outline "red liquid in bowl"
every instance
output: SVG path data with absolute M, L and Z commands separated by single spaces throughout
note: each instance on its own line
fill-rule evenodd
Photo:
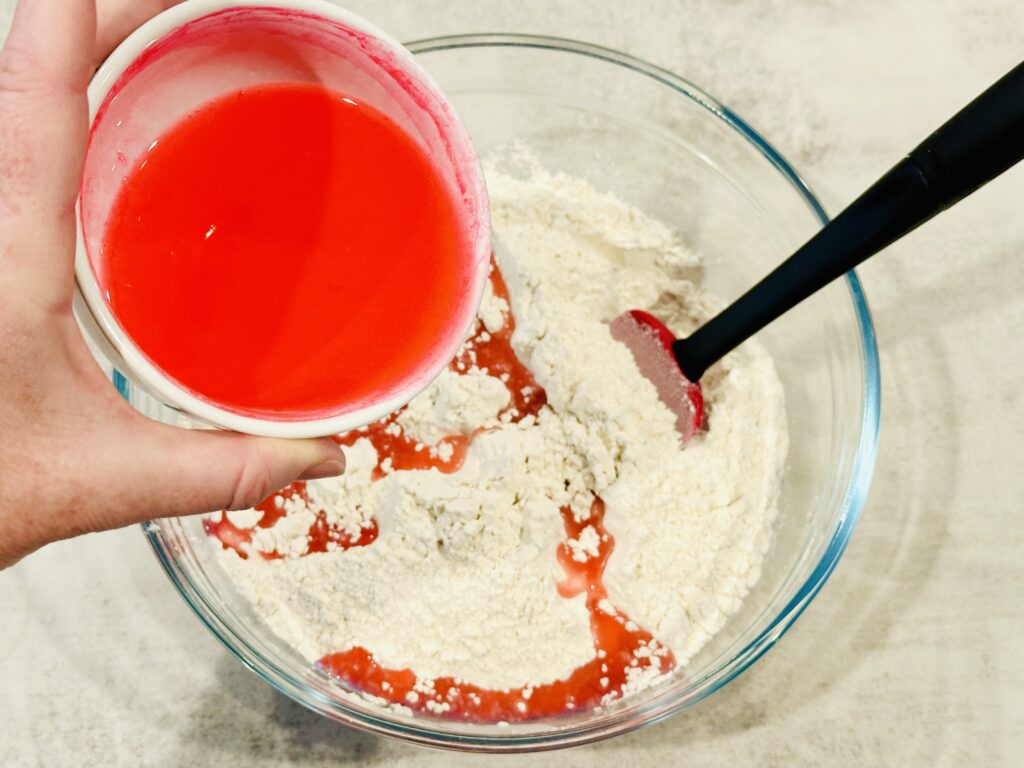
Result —
M 376 402 L 406 385 L 458 339 L 477 269 L 460 202 L 419 144 L 382 113 L 317 84 L 283 83 L 242 90 L 203 106 L 159 138 L 125 179 L 108 220 L 103 253 L 91 263 L 114 316 L 138 348 L 169 377 L 198 396 L 233 412 L 284 419 L 322 418 Z

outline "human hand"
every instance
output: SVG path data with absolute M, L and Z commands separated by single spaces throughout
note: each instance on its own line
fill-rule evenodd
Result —
M 162 0 L 21 0 L 0 58 L 0 420 L 0 570 L 48 542 L 88 532 L 117 527 L 157 517 L 250 507 L 290 481 L 341 474 L 345 457 L 331 439 L 295 441 L 266 439 L 221 432 L 177 429 L 148 420 L 131 409 L 105 379 L 84 342 L 71 310 L 74 280 L 75 210 L 88 132 L 87 83 L 97 63 L 131 30 L 170 3 Z

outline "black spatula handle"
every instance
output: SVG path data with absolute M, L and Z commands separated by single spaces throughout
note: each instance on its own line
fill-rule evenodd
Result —
M 1024 62 L 1013 69 L 937 130 L 767 277 L 688 338 L 675 341 L 672 350 L 689 381 L 698 381 L 706 369 L 729 351 L 800 302 L 869 257 L 976 190 L 1024 157 Z

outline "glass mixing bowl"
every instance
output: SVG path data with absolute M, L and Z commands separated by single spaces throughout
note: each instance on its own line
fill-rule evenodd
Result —
M 872 323 L 858 279 L 852 272 L 795 309 L 759 335 L 773 356 L 785 389 L 791 446 L 774 537 L 760 580 L 724 628 L 689 663 L 665 683 L 602 709 L 512 725 L 483 725 L 452 722 L 424 715 L 403 716 L 369 705 L 287 646 L 259 619 L 217 563 L 215 551 L 198 518 L 167 519 L 144 526 L 155 553 L 185 600 L 215 635 L 254 672 L 283 693 L 316 712 L 352 726 L 422 744 L 462 749 L 516 751 L 574 745 L 630 731 L 693 705 L 739 675 L 779 639 L 818 592 L 842 554 L 864 503 L 874 465 L 879 412 L 879 368 Z M 481 154 L 516 139 L 528 143 L 549 169 L 578 175 L 677 228 L 687 245 L 706 259 L 706 286 L 725 300 L 735 298 L 827 221 L 821 206 L 786 161 L 738 116 L 696 87 L 669 72 L 612 50 L 560 39 L 513 35 L 473 35 L 417 41 L 410 46 L 445 90 L 468 127 Z M 115 371 L 113 381 L 134 406 L 156 418 L 181 424 L 180 414 L 160 406 Z

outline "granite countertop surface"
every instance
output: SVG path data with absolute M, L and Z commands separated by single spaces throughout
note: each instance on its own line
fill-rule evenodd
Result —
M 883 387 L 882 437 L 874 486 L 848 551 L 821 594 L 782 641 L 746 674 L 693 709 L 640 732 L 568 752 L 488 758 L 495 765 L 617 766 L 1018 765 L 1024 752 L 1024 535 L 1020 528 L 1024 449 L 1024 166 L 1010 172 L 860 270 L 880 338 Z M 347 5 L 405 40 L 461 32 L 497 31 L 554 34 L 618 48 L 680 73 L 736 109 L 788 157 L 834 213 L 932 128 L 1024 57 L 1024 4 L 1017 0 L 914 0 L 727 2 L 716 0 L 389 0 L 352 0 Z M 415 748 L 339 727 L 276 693 L 234 659 L 192 615 L 163 574 L 137 528 L 51 545 L 0 576 L 0 766 L 462 766 L 486 759 Z M 7 28 L 14 0 L 0 0 L 0 29 Z

